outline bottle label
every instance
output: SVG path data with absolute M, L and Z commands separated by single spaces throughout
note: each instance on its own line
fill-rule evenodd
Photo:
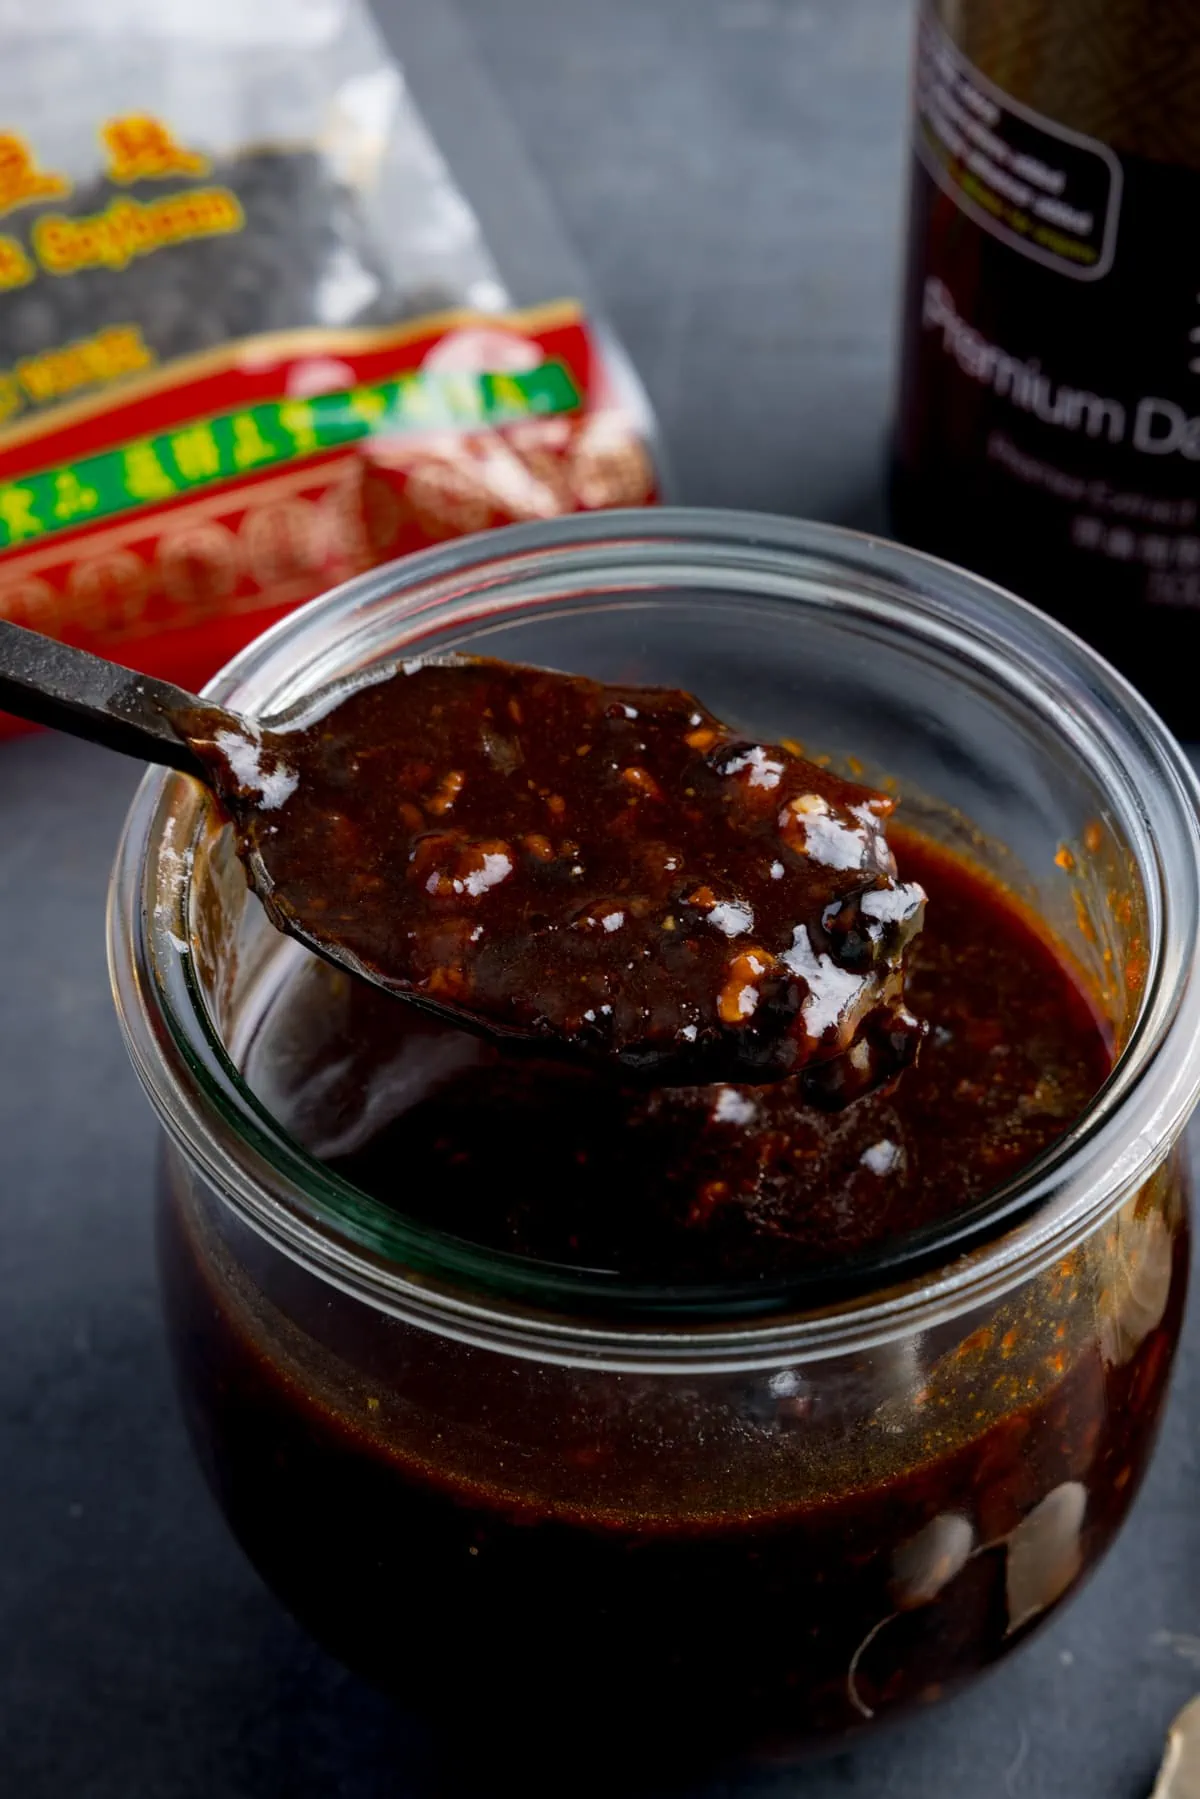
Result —
M 905 534 L 1036 599 L 1117 656 L 1136 607 L 1200 608 L 1200 177 L 1194 168 L 1117 151 L 1018 104 L 962 56 L 925 5 L 919 29 L 914 126 L 916 153 L 898 465 L 898 525 Z
M 1066 128 L 1009 98 L 961 55 L 936 21 L 926 14 L 919 23 L 915 78 L 915 148 L 938 185 L 981 227 L 1022 254 L 1077 280 L 1102 278 L 1112 266 L 1122 188 L 1121 162 L 1108 145 Z

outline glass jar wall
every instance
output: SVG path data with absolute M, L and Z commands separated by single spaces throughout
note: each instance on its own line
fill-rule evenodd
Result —
M 118 1002 L 133 1057 L 167 1131 L 161 1234 L 167 1319 L 188 1418 L 208 1477 L 239 1539 L 280 1598 L 336 1653 L 411 1704 L 531 1747 L 586 1746 L 590 1758 L 781 1756 L 939 1693 L 1006 1653 L 1064 1598 L 1112 1540 L 1137 1490 L 1154 1438 L 1186 1288 L 1188 1181 L 1178 1142 L 1200 1079 L 1197 988 L 1198 838 L 1191 772 L 1145 705 L 1080 644 L 994 588 L 921 557 L 839 531 L 758 517 L 662 512 L 523 527 L 382 569 L 299 612 L 242 655 L 212 688 L 221 701 L 264 716 L 302 706 L 306 694 L 397 655 L 466 648 L 617 679 L 690 686 L 721 715 L 892 780 L 920 831 L 969 852 L 1035 908 L 1083 972 L 1120 1051 L 1113 1074 L 1080 1122 L 1017 1182 L 828 1281 L 673 1288 L 481 1250 L 349 1186 L 313 1154 L 320 1093 L 295 1104 L 302 1048 L 345 1016 L 345 982 L 269 929 L 203 796 L 182 777 L 153 775 L 138 795 L 115 873 L 110 937 Z

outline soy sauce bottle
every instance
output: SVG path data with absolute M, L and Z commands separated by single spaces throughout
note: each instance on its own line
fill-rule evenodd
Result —
M 897 535 L 990 576 L 1059 617 L 1130 674 L 1185 736 L 1200 737 L 1200 0 L 921 0 L 915 52 L 911 218 L 892 498 Z

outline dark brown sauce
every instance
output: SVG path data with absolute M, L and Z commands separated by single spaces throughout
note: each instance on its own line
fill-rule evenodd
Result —
M 901 954 L 921 924 L 923 894 L 898 880 L 883 828 L 895 802 L 803 759 L 793 748 L 740 738 L 683 691 L 616 686 L 491 660 L 407 663 L 300 729 L 242 737 L 203 714 L 181 720 L 234 817 L 254 881 L 274 922 L 319 950 L 334 952 L 394 992 L 505 1034 L 663 1081 L 783 1078 L 820 1062 L 831 1070 L 810 1082 L 810 1096 L 836 1105 L 894 1076 L 914 1055 L 921 1029 L 900 1001 Z
M 662 1382 L 619 1374 L 601 1381 L 408 1332 L 375 1344 L 363 1373 L 352 1315 L 339 1324 L 340 1297 L 322 1291 L 310 1302 L 320 1345 L 288 1325 L 171 1202 L 162 1239 L 172 1334 L 194 1433 L 211 1480 L 243 1544 L 277 1592 L 329 1648 L 391 1690 L 487 1746 L 489 1780 L 502 1747 L 524 1770 L 567 1753 L 611 1793 L 653 1762 L 673 1773 L 723 1755 L 785 1752 L 907 1702 L 927 1700 L 1004 1653 L 1101 1555 L 1126 1513 L 1151 1450 L 1187 1283 L 1185 1231 L 1154 1212 L 1129 1227 L 1150 1232 L 1161 1288 L 1104 1342 L 1088 1271 L 1076 1254 L 1018 1299 L 1005 1323 L 862 1354 L 853 1368 Z M 561 1065 L 524 1063 L 417 1019 L 399 1045 L 389 1001 L 354 982 L 340 1026 L 305 1056 L 280 1048 L 298 1094 L 341 1069 L 345 1105 L 326 1110 L 321 1129 L 367 1137 L 339 1168 L 405 1212 L 503 1249 L 675 1279 L 795 1270 L 943 1217 L 1017 1172 L 1067 1131 L 1110 1070 L 1108 1038 L 1071 964 L 1019 902 L 964 861 L 905 832 L 895 840 L 904 873 L 929 889 L 929 924 L 911 952 L 910 993 L 935 1024 L 921 1060 L 890 1096 L 868 1095 L 835 1119 L 807 1111 L 795 1084 L 651 1092 Z M 377 1129 L 365 1070 L 392 1049 L 409 1092 L 405 1110 Z M 289 1271 L 288 1308 L 310 1277 Z M 344 978 L 322 969 L 315 1001 Z M 908 1349 L 929 1372 L 917 1393 Z
M 1063 1376 L 964 1435 L 959 1417 L 931 1407 L 924 1455 L 898 1473 L 865 1457 L 846 1469 L 846 1443 L 823 1413 L 821 1376 L 775 1398 L 768 1387 L 740 1429 L 772 1433 L 776 1448 L 739 1506 L 705 1514 L 703 1494 L 714 1469 L 747 1457 L 747 1444 L 702 1383 L 661 1426 L 696 1435 L 696 1515 L 676 1495 L 655 1500 L 657 1408 L 643 1432 L 626 1441 L 630 1403 L 615 1381 L 609 1406 L 563 1407 L 557 1380 L 518 1383 L 526 1417 L 515 1424 L 504 1358 L 444 1356 L 434 1373 L 397 1371 L 402 1400 L 390 1401 L 388 1372 L 348 1377 L 330 1357 L 329 1384 L 303 1375 L 272 1347 L 169 1208 L 162 1239 L 170 1331 L 192 1431 L 206 1472 L 243 1547 L 282 1600 L 330 1652 L 442 1726 L 451 1742 L 474 1744 L 489 1785 L 512 1758 L 527 1790 L 558 1792 L 564 1756 L 581 1766 L 574 1788 L 610 1794 L 654 1773 L 675 1779 L 725 1757 L 786 1755 L 903 1706 L 933 1700 L 1001 1656 L 1082 1578 L 1107 1549 L 1138 1490 L 1155 1438 L 1186 1292 L 1187 1236 L 1175 1242 L 1169 1300 L 1160 1323 L 1121 1366 L 1108 1366 L 1095 1342 L 1066 1359 Z M 1030 1616 L 1014 1609 L 1008 1545 L 1039 1505 L 1079 1518 Z M 771 1470 L 830 1458 L 812 1501 L 779 1505 L 771 1496 Z M 472 1411 L 488 1428 L 459 1431 L 457 1382 L 475 1382 Z M 587 1506 L 551 1497 L 566 1477 L 595 1497 Z M 986 1343 L 978 1353 L 989 1388 L 1003 1367 Z M 1039 1324 L 1053 1356 L 1054 1318 Z M 911 1409 L 901 1407 L 911 1448 Z
M 814 1110 L 797 1079 L 760 1087 L 726 1085 L 649 1090 L 598 1077 L 589 1070 L 507 1057 L 488 1045 L 435 1041 L 420 1021 L 413 1057 L 424 1056 L 428 1079 L 407 1088 L 407 1107 L 352 1150 L 330 1158 L 339 1173 L 405 1212 L 474 1242 L 542 1259 L 668 1280 L 780 1277 L 845 1257 L 951 1215 L 1018 1173 L 1068 1129 L 1101 1085 L 1111 1066 L 1107 1035 L 1078 980 L 1031 915 L 983 874 L 910 832 L 892 829 L 902 873 L 929 893 L 928 922 L 908 952 L 906 990 L 914 1009 L 933 1023 L 919 1060 L 890 1094 L 870 1094 L 836 1115 Z M 381 1061 L 403 1016 L 366 990 L 342 1027 L 345 1040 L 378 1045 L 366 1058 Z M 325 1119 L 326 1141 L 351 1124 L 363 1095 L 350 1084 L 343 1120 Z

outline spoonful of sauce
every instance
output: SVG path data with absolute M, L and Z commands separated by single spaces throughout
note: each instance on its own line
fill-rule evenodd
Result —
M 836 1107 L 895 1077 L 915 1053 L 923 1029 L 902 1004 L 902 954 L 923 921 L 923 891 L 899 880 L 883 828 L 895 802 L 805 760 L 795 749 L 741 737 L 684 691 L 620 686 L 484 658 L 411 659 L 313 699 L 297 721 L 262 726 L 179 690 L 0 621 L 0 706 L 197 776 L 209 786 L 233 826 L 251 884 L 273 923 L 317 952 L 407 1000 L 500 1040 L 600 1063 L 662 1083 L 761 1082 L 802 1074 L 813 1103 Z

